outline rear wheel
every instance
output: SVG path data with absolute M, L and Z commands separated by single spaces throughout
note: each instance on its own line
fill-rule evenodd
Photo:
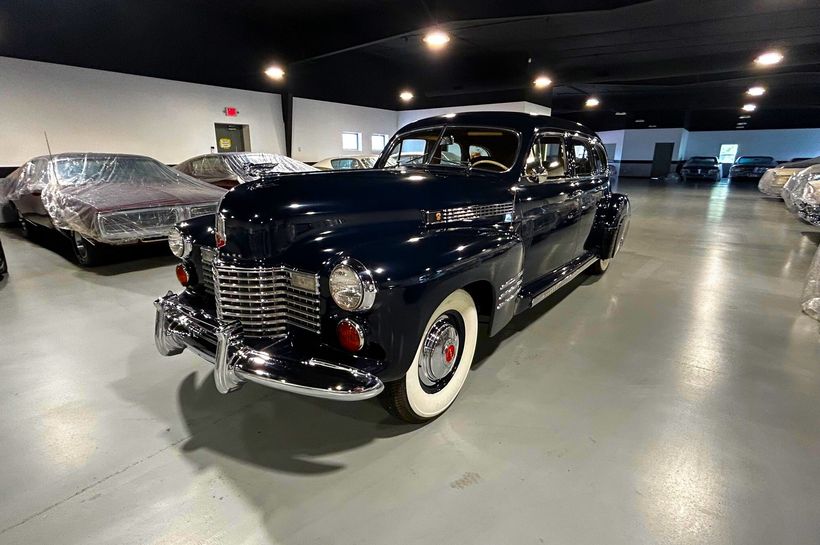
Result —
M 103 262 L 104 252 L 101 245 L 90 241 L 77 232 L 71 231 L 70 236 L 73 253 L 78 264 L 88 267 L 99 265 Z
M 22 233 L 24 237 L 31 240 L 35 238 L 37 234 L 37 227 L 33 224 L 24 218 L 21 213 L 17 211 L 18 220 L 18 224 Z
M 434 419 L 445 411 L 453 402 L 463 386 L 473 360 L 477 338 L 478 322 L 476 306 L 471 296 L 465 290 L 455 290 L 433 312 L 426 326 L 413 361 L 404 378 L 388 384 L 382 398 L 388 411 L 404 421 L 415 423 L 421 423 Z
M 612 258 L 600 259 L 591 266 L 590 269 L 592 273 L 600 275 L 606 272 L 609 267 L 612 260 L 622 247 L 629 229 L 630 222 L 630 218 L 628 217 L 622 220 L 620 225 L 616 234 L 617 238 L 615 242 L 616 246 L 612 254 Z

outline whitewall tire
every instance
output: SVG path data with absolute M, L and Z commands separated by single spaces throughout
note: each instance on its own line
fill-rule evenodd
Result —
M 471 296 L 465 291 L 459 289 L 447 296 L 431 315 L 426 325 L 413 361 L 404 378 L 388 384 L 383 398 L 389 411 L 400 418 L 409 422 L 420 423 L 433 419 L 443 413 L 453 402 L 461 390 L 469 372 L 474 357 L 478 330 L 478 318 L 476 306 Z

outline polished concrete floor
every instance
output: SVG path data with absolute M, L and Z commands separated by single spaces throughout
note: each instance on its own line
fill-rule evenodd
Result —
M 498 337 L 487 341 L 457 403 L 441 418 L 421 428 L 390 419 L 376 402 L 342 404 L 277 393 L 252 384 L 227 397 L 216 394 L 208 366 L 188 352 L 171 359 L 158 356 L 152 342 L 153 298 L 175 287 L 171 257 L 149 256 L 91 271 L 79 269 L 60 254 L 66 249 L 52 242 L 48 248 L 22 240 L 15 230 L 0 230 L 12 272 L 0 289 L 0 543 L 115 544 L 175 543 L 490 544 L 807 544 L 820 542 L 820 325 L 800 312 L 800 293 L 820 232 L 791 218 L 781 203 L 763 199 L 751 188 L 621 183 L 633 200 L 634 218 L 624 251 L 601 279 L 583 278 L 540 307 L 520 317 Z

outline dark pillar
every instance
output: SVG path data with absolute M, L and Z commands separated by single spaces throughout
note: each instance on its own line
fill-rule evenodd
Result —
M 281 96 L 283 117 L 285 133 L 286 155 L 292 158 L 292 146 L 293 124 L 293 94 L 290 92 L 284 91 Z

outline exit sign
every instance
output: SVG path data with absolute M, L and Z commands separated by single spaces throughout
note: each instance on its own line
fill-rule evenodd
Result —
M 238 116 L 239 112 L 237 108 L 228 106 L 226 106 L 223 111 L 227 117 L 234 117 Z

